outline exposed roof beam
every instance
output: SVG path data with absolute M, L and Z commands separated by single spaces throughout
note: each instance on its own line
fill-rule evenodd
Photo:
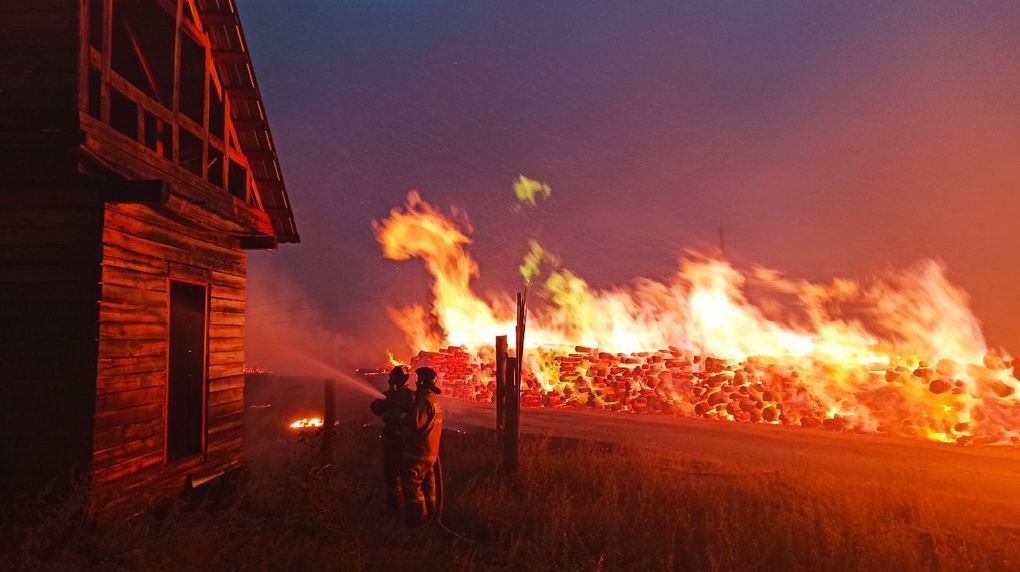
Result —
M 277 237 L 273 236 L 249 235 L 238 237 L 240 248 L 247 250 L 254 250 L 258 249 L 269 250 L 273 250 L 277 248 L 278 244 Z
M 205 12 L 200 12 L 199 17 L 204 26 L 223 26 L 236 25 L 238 22 L 238 18 L 236 13 L 225 11 L 209 11 Z
M 230 50 L 213 50 L 212 54 L 214 62 L 218 64 L 245 64 L 249 61 L 248 54 L 242 51 Z
M 228 96 L 232 99 L 240 99 L 255 100 L 259 99 L 259 94 L 257 89 L 253 87 L 231 87 L 226 89 Z
M 122 180 L 116 181 L 92 182 L 100 191 L 101 195 L 105 201 L 113 203 L 148 204 L 166 204 L 169 199 L 171 192 L 169 184 L 160 180 Z
M 270 150 L 252 149 L 254 150 L 242 150 L 242 152 L 249 161 L 272 161 L 277 159 L 276 155 L 274 151 Z
M 268 129 L 268 122 L 264 119 L 232 119 L 232 122 L 236 130 L 240 131 L 263 130 Z

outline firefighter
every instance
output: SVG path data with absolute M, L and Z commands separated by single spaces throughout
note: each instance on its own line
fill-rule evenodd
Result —
M 396 366 L 390 372 L 388 381 L 389 387 L 384 393 L 385 399 L 375 399 L 371 405 L 372 412 L 382 418 L 384 424 L 380 438 L 383 449 L 384 481 L 386 489 L 387 504 L 390 510 L 396 512 L 400 511 L 403 499 L 401 483 L 401 479 L 406 428 L 405 419 L 414 407 L 414 395 L 406 385 L 409 378 L 408 366 Z
M 415 526 L 429 522 L 436 517 L 436 487 L 434 467 L 438 459 L 443 420 L 443 415 L 438 396 L 441 392 L 436 385 L 437 374 L 432 368 L 422 367 L 415 370 L 417 378 L 414 407 L 406 419 L 407 432 L 405 441 L 402 484 L 404 493 L 407 525 Z

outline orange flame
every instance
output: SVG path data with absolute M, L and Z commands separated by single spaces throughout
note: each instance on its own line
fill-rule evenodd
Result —
M 527 346 L 526 367 L 544 394 L 575 398 L 601 374 L 594 359 L 583 362 L 589 369 L 579 372 L 553 361 L 568 354 L 575 344 L 621 355 L 679 347 L 660 356 L 661 360 L 710 356 L 730 364 L 711 374 L 724 375 L 734 389 L 762 383 L 758 364 L 779 368 L 796 387 L 778 407 L 795 408 L 840 428 L 902 432 L 933 440 L 957 441 L 980 437 L 989 441 L 1016 440 L 1020 432 L 1020 384 L 1009 369 L 1007 354 L 989 351 L 965 293 L 950 282 L 942 262 L 927 260 L 861 282 L 838 278 L 826 284 L 789 279 L 770 269 L 738 270 L 725 260 L 688 253 L 669 280 L 639 279 L 626 286 L 598 291 L 567 270 L 554 271 L 537 288 L 545 303 L 529 310 Z M 475 294 L 470 285 L 479 268 L 467 251 L 471 229 L 449 218 L 411 192 L 406 207 L 392 210 L 388 218 L 373 225 L 385 257 L 395 260 L 422 258 L 433 279 L 431 308 L 419 305 L 389 311 L 412 347 L 430 351 L 447 346 L 462 346 L 473 353 L 490 353 L 495 336 L 514 332 L 514 301 L 507 295 L 491 295 L 488 302 Z M 670 394 L 674 412 L 693 412 L 690 387 L 683 387 L 647 358 L 623 366 L 647 368 L 631 382 L 636 392 L 653 390 Z M 706 378 L 695 358 L 687 385 Z M 745 416 L 713 408 L 719 418 L 736 419 Z M 745 385 L 732 382 L 738 374 Z M 789 412 L 787 420 L 802 416 Z
M 322 427 L 324 422 L 321 418 L 314 417 L 310 418 L 305 418 L 297 420 L 293 422 L 288 426 L 291 428 L 297 429 L 310 428 L 317 428 Z

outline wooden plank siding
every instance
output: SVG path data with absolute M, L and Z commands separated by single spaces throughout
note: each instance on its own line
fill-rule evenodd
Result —
M 0 445 L 0 458 L 16 466 L 0 471 L 0 499 L 8 500 L 54 481 L 66 480 L 73 468 L 87 469 L 91 454 L 97 356 L 97 332 L 100 267 L 99 240 L 102 230 L 104 204 L 93 194 L 80 191 L 4 190 L 0 191 L 0 325 Z M 36 227 L 29 227 L 25 221 L 37 221 Z
M 244 318 L 246 253 L 237 246 L 236 240 L 203 224 L 210 215 L 204 211 L 178 208 L 183 200 L 173 195 L 168 203 L 159 207 L 114 203 L 106 208 L 102 246 L 102 297 L 99 314 L 99 348 L 93 469 L 93 506 L 102 511 L 136 510 L 184 490 L 187 477 L 198 478 L 214 475 L 239 465 L 243 455 L 241 420 L 243 413 Z M 203 455 L 168 464 L 165 460 L 165 437 L 169 323 L 169 280 L 175 279 L 204 283 L 209 286 L 209 307 L 205 447 Z M 181 214 L 186 213 L 198 214 L 200 221 Z
M 0 148 L 4 153 L 4 166 L 0 184 L 14 189 L 29 183 L 36 188 L 41 180 L 56 180 L 72 172 L 75 167 L 70 153 L 57 153 L 53 151 L 71 149 L 79 145 L 78 128 L 79 5 L 79 0 L 4 0 L 0 5 Z
M 0 396 L 0 458 L 18 463 L 17 470 L 0 470 L 0 503 L 66 477 L 75 466 L 91 475 L 90 501 L 96 514 L 141 510 L 184 490 L 186 479 L 212 477 L 241 464 L 243 453 L 246 252 L 241 248 L 275 243 L 282 227 L 290 242 L 297 239 L 254 79 L 244 85 L 225 85 L 213 57 L 206 29 L 184 17 L 186 0 L 0 0 L 0 203 Z M 171 287 L 173 279 L 208 287 L 204 436 L 200 454 L 167 463 L 167 404 Z M 253 173 L 244 150 L 232 117 L 260 120 L 241 135 L 260 128 L 266 141 L 251 152 L 269 154 L 276 178 L 262 182 L 276 193 L 272 218 L 253 193 Z M 176 40 L 135 49 L 141 66 L 154 61 L 163 66 L 159 82 L 134 72 L 129 64 L 113 66 L 115 45 L 134 13 L 141 37 L 163 37 L 172 28 Z M 205 51 L 202 116 L 193 114 L 195 57 L 182 58 L 182 42 L 190 38 Z M 202 138 L 199 169 L 195 169 L 194 144 L 182 154 L 182 132 Z M 252 89 L 253 101 L 232 101 L 231 89 Z M 220 25 L 243 41 L 239 24 L 232 19 Z M 210 87 L 222 102 L 223 110 L 210 110 Z M 243 168 L 239 179 L 231 175 L 224 158 Z M 250 62 L 246 55 L 234 63 L 250 74 Z M 181 93 L 190 94 L 182 109 Z

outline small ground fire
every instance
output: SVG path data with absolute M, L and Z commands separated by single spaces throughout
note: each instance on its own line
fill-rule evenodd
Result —
M 293 429 L 318 428 L 323 427 L 323 419 L 316 417 L 309 418 L 305 418 L 299 419 L 289 424 L 289 427 Z
M 1020 435 L 1020 361 L 986 345 L 978 321 L 969 309 L 967 294 L 949 282 L 945 266 L 931 259 L 860 282 L 838 278 L 827 284 L 790 279 L 769 268 L 739 269 L 721 257 L 685 253 L 676 275 L 666 280 L 639 279 L 624 287 L 597 291 L 534 245 L 522 270 L 532 292 L 522 386 L 524 406 L 594 408 L 633 413 L 664 413 L 711 419 L 887 433 L 964 444 L 1016 444 Z M 411 362 L 415 367 L 428 365 L 441 373 L 445 394 L 455 398 L 491 401 L 494 336 L 513 333 L 513 303 L 508 296 L 479 297 L 470 287 L 479 267 L 466 250 L 469 231 L 411 192 L 407 204 L 373 226 L 385 257 L 395 260 L 422 258 L 433 279 L 432 303 L 389 311 L 413 348 L 423 349 Z M 543 283 L 535 280 L 541 264 L 552 266 Z

